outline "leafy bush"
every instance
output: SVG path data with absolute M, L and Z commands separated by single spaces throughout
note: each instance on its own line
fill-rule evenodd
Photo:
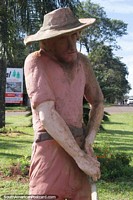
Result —
M 130 156 L 125 153 L 112 153 L 109 147 L 104 146 L 103 148 L 95 148 L 95 151 L 98 159 L 101 165 L 101 179 L 108 181 L 113 181 L 121 177 L 130 177 L 133 172 L 133 168 L 130 165 L 131 160 L 131 156 Z
M 16 176 L 18 175 L 23 176 L 27 176 L 29 173 L 30 162 L 30 158 L 25 156 L 26 157 L 22 157 L 18 159 L 17 160 L 17 161 L 12 163 L 8 168 L 4 168 L 3 172 L 5 176 Z
M 21 175 L 24 176 L 25 176 L 29 174 L 30 161 L 29 157 L 22 157 L 22 158 L 18 160 L 19 165 L 20 163 L 20 167 Z

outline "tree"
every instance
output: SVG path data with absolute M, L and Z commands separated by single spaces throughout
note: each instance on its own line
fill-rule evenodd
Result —
M 86 0 L 86 1 L 82 3 L 82 7 L 79 8 L 79 16 L 83 18 L 96 18 L 96 21 L 93 26 L 90 27 L 83 32 L 80 42 L 81 48 L 83 44 L 84 45 L 87 51 L 95 72 L 98 80 L 102 89 L 106 101 L 113 103 L 116 99 L 121 101 L 124 95 L 129 92 L 130 88 L 131 89 L 127 80 L 128 73 L 127 68 L 125 64 L 121 62 L 120 58 L 116 57 L 113 53 L 113 50 L 117 50 L 121 47 L 117 44 L 117 38 L 127 34 L 127 24 L 120 20 L 112 19 L 108 18 L 104 9 L 97 4 L 92 3 L 90 0 Z
M 77 6 L 81 4 L 80 3 L 79 0 L 44 0 L 40 1 L 32 0 L 0 0 L 0 23 L 1 27 L 0 31 L 1 47 L 3 49 L 6 59 L 8 67 L 9 66 L 14 66 L 23 65 L 24 59 L 28 52 L 23 43 L 23 38 L 24 40 L 25 35 L 27 35 L 37 32 L 42 23 L 44 14 L 51 11 L 52 10 L 61 7 L 68 6 L 75 12 L 76 12 Z M 20 51 L 21 48 L 21 53 Z
M 5 124 L 5 80 L 6 82 L 5 78 L 6 70 L 4 61 L 1 57 L 0 62 L 0 86 L 1 84 L 0 91 L 0 128 L 2 128 Z
M 68 6 L 75 12 L 76 12 L 77 6 L 81 4 L 80 3 L 79 0 L 43 0 L 39 1 L 33 0 L 0 0 L 0 87 L 0 128 L 4 126 L 5 124 L 5 91 L 6 71 L 6 67 L 18 67 L 18 66 L 22 67 L 26 56 L 28 53 L 29 49 L 24 47 L 23 40 L 25 36 L 25 35 L 35 33 L 39 28 L 40 27 L 43 20 L 43 15 L 52 10 L 61 7 Z M 34 48 L 33 46 L 32 49 Z
M 105 97 L 105 100 L 110 103 L 114 103 L 116 99 L 117 100 L 121 101 L 124 99 L 124 95 L 129 92 L 130 88 L 129 84 L 127 80 L 128 72 L 126 65 L 120 61 L 120 58 L 113 55 L 115 54 L 112 53 L 112 49 L 110 46 L 106 46 L 103 44 L 99 44 L 98 47 L 93 49 L 89 55 L 90 60 L 94 69 L 96 76 L 100 84 L 102 90 Z
M 88 53 L 94 48 L 99 45 L 99 43 L 109 44 L 110 45 L 114 48 L 119 48 L 119 47 L 116 40 L 118 37 L 122 37 L 123 35 L 127 34 L 126 29 L 127 31 L 127 24 L 120 20 L 112 19 L 108 18 L 104 9 L 97 4 L 92 3 L 90 0 L 86 0 L 85 2 L 82 2 L 82 7 L 79 7 L 79 16 L 82 18 L 95 18 L 96 20 L 96 21 L 92 27 L 87 29 L 83 32 L 80 42 L 80 44 L 85 46 Z
M 69 6 L 76 14 L 77 8 L 80 4 L 80 1 L 78 0 L 43 0 L 39 1 L 35 0 L 19 0 L 17 4 L 18 4 L 19 7 L 18 14 L 20 18 L 21 24 L 22 25 L 21 28 L 22 28 L 21 31 L 23 30 L 24 34 L 31 34 L 36 32 L 41 25 L 42 23 L 44 14 L 45 14 L 51 11 L 60 7 L 62 7 Z
M 6 42 L 8 37 L 7 26 L 8 25 L 6 15 L 7 10 L 5 5 L 3 1 L 1 1 L 0 10 L 0 87 L 1 85 L 0 90 L 0 128 L 2 128 L 5 124 L 5 89 L 6 73 L 6 54 L 9 52 L 6 52 Z

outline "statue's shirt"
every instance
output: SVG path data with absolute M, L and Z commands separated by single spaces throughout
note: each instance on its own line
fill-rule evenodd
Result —
M 38 113 L 35 109 L 38 105 L 46 101 L 51 101 L 51 100 L 55 102 L 55 108 L 56 110 L 68 125 L 78 127 L 82 127 L 83 107 L 83 99 L 85 87 L 85 73 L 83 68 L 82 63 L 79 58 L 76 66 L 74 70 L 73 79 L 69 78 L 69 72 L 65 71 L 59 63 L 55 59 L 51 57 L 44 51 L 40 50 L 30 54 L 26 59 L 24 68 L 27 92 L 29 96 L 31 103 L 32 110 L 33 116 L 33 127 L 36 132 L 40 132 L 44 130 L 44 129 L 39 119 Z

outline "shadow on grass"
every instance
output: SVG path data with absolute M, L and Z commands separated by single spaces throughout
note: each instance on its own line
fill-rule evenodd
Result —
M 12 149 L 16 149 L 17 152 L 17 147 L 19 149 L 23 148 L 23 145 L 21 144 L 31 144 L 32 146 L 33 141 L 29 141 L 15 140 L 16 139 L 9 141 L 5 140 L 1 139 L 3 140 L 0 139 L 0 150 L 4 149 L 4 150 L 8 149 L 6 150 Z
M 121 151 L 119 152 L 123 151 L 126 152 L 131 155 L 133 155 L 133 145 L 131 144 L 124 143 L 119 141 L 120 140 L 112 140 L 112 147 L 110 147 L 114 150 Z
M 14 123 L 6 122 L 6 126 L 7 125 L 13 124 Z
M 0 157 L 4 157 L 3 156 L 8 158 L 6 159 L 15 159 L 23 157 L 21 156 L 23 155 L 9 153 L 4 153 L 0 152 Z
M 25 151 L 25 147 L 26 149 L 28 145 L 29 147 L 29 152 L 31 151 L 32 143 L 32 141 L 20 141 L 22 140 L 14 141 L 16 140 L 12 141 L 13 140 L 9 141 L 4 140 L 2 141 L 0 140 L 0 167 L 1 169 L 1 164 L 3 167 L 5 161 L 6 162 L 11 162 L 11 163 L 18 159 L 23 157 L 25 154 L 24 149 Z M 7 168 L 6 167 L 6 164 L 5 167 L 3 169 Z M 27 151 L 26 154 L 27 156 Z
M 32 127 L 32 123 L 31 125 L 30 123 L 26 125 L 20 124 L 18 124 L 17 127 L 20 127 L 25 128 L 23 127 L 27 128 Z M 15 127 L 15 126 L 14 122 L 10 123 L 12 122 L 8 122 L 6 123 L 7 127 L 10 126 Z
M 9 142 L 4 141 L 0 141 L 0 149 L 8 149 L 15 148 L 19 147 L 19 145 Z
M 125 136 L 123 135 L 128 136 L 126 135 L 131 136 L 133 137 L 133 132 L 129 131 L 121 130 L 111 130 L 105 129 L 105 132 L 109 133 L 107 134 L 116 135 L 121 135 Z
M 121 125 L 126 123 L 117 122 L 105 121 L 104 120 L 103 126 L 104 124 L 117 125 Z
M 110 130 L 106 129 L 104 132 L 106 138 L 106 132 L 108 136 L 107 136 L 110 143 L 111 148 L 114 150 L 121 151 L 130 152 L 130 155 L 133 155 L 133 133 L 132 131 L 118 130 Z M 98 134 L 103 134 L 101 133 L 100 133 Z
M 17 136 L 26 135 L 32 135 L 30 134 L 29 133 L 18 130 L 17 129 L 16 127 L 11 127 L 13 128 L 8 127 L 4 129 L 0 129 L 0 136 L 3 136 L 12 137 L 12 133 L 13 135 L 14 133 L 19 135 L 15 135 Z M 2 134 L 3 134 L 4 135 L 2 135 Z

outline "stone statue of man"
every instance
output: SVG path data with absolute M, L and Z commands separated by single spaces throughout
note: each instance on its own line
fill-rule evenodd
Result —
M 30 172 L 30 195 L 40 195 L 40 199 L 42 199 L 43 195 L 57 195 L 59 200 L 67 199 L 76 200 L 91 200 L 91 193 L 90 184 L 88 180 L 88 175 L 96 182 L 100 177 L 100 165 L 93 153 L 92 145 L 103 116 L 103 95 L 87 57 L 77 51 L 76 44 L 82 30 L 94 23 L 95 19 L 91 18 L 83 19 L 77 19 L 69 8 L 60 8 L 49 13 L 44 16 L 44 21 L 42 26 L 38 32 L 25 38 L 24 43 L 28 44 L 39 41 L 40 45 L 40 50 L 32 53 L 26 57 L 24 69 L 27 91 L 31 104 L 33 120 L 33 125 L 35 136 L 31 161 Z M 83 96 L 87 100 L 91 108 L 88 125 L 85 132 L 83 128 Z M 36 196 L 35 197 L 31 199 L 36 199 Z

